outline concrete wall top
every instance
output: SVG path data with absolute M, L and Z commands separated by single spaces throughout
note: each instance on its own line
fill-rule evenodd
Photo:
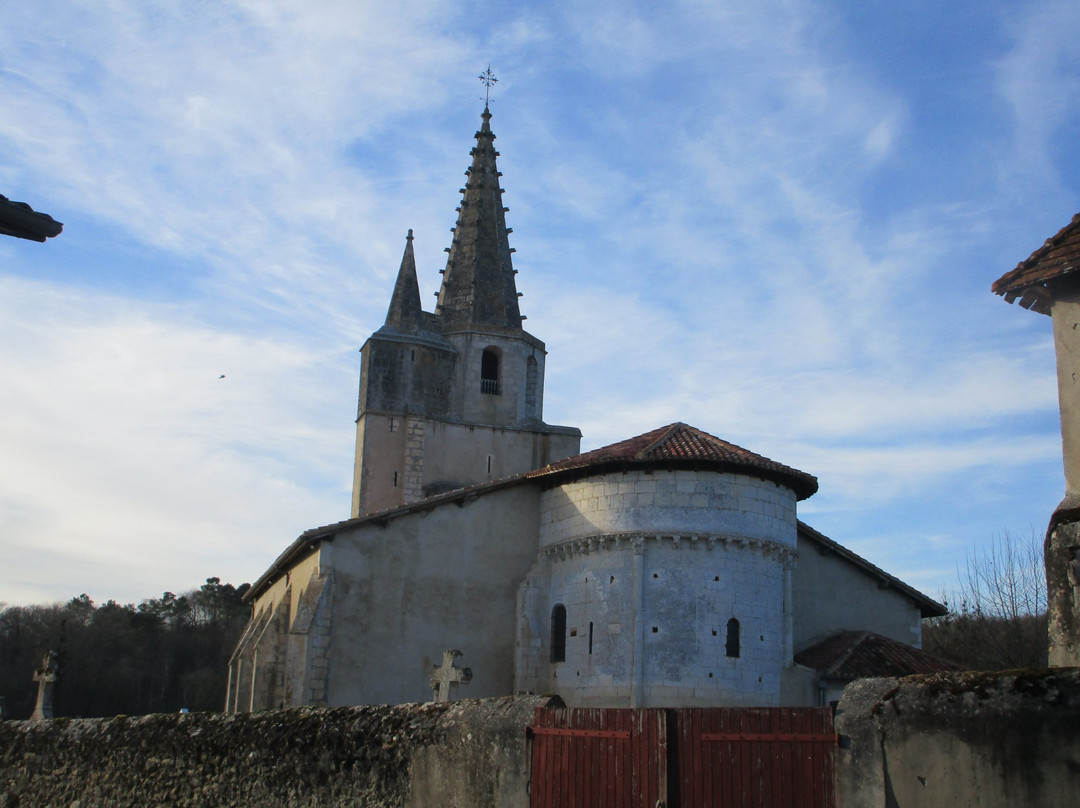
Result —
M 975 805 L 981 808 L 1056 807 L 1076 806 L 1080 786 L 1080 671 L 1076 668 L 995 672 L 972 672 L 857 681 L 846 688 L 838 706 L 835 727 L 844 740 L 838 755 L 839 805 L 844 806 L 891 806 L 895 808 L 950 808 Z
M 261 806 L 265 808 L 341 808 L 359 805 L 404 806 L 463 805 L 482 808 L 527 806 L 528 759 L 524 728 L 531 724 L 535 708 L 549 705 L 548 698 L 528 697 L 451 703 L 327 709 L 304 708 L 235 715 L 208 713 L 33 722 L 0 721 L 0 806 L 109 806 L 113 808 L 141 808 L 148 805 L 197 806 Z

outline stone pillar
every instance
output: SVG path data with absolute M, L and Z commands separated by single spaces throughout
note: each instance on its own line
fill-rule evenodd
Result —
M 1080 666 L 1080 281 L 1073 276 L 1067 276 L 1054 283 L 1051 306 L 1057 367 L 1063 462 L 1066 485 L 1066 496 L 1051 518 L 1044 545 L 1044 559 L 1047 576 L 1049 664 L 1056 667 Z
M 405 421 L 406 435 L 405 464 L 402 502 L 406 504 L 417 501 L 423 498 L 424 462 L 424 450 L 426 427 L 426 419 L 419 417 L 407 417 Z

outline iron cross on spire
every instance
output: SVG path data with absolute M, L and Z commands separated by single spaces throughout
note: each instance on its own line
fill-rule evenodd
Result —
M 490 64 L 489 64 L 486 70 L 478 77 L 485 86 L 485 108 L 490 104 L 490 89 L 498 80 L 492 71 Z

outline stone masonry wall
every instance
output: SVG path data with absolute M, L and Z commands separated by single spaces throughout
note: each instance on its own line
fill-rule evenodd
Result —
M 860 680 L 847 687 L 840 702 L 834 726 L 843 739 L 838 761 L 839 808 L 873 807 L 896 808 L 1018 807 L 1067 808 L 1076 805 L 1080 791 L 1080 668 L 1023 671 L 981 672 Z
M 541 555 L 521 590 L 518 644 L 518 686 L 532 691 L 557 694 L 570 706 L 694 706 L 779 705 L 780 679 L 791 637 L 785 622 L 785 569 L 794 562 L 797 529 L 794 492 L 774 483 L 745 475 L 691 470 L 631 470 L 567 482 L 541 494 Z M 567 628 L 565 661 L 551 660 L 549 623 L 555 603 L 566 608 Z M 740 638 L 738 651 L 727 654 L 728 620 L 736 620 Z
M 579 537 L 618 532 L 653 532 L 710 533 L 772 541 L 794 548 L 796 544 L 796 501 L 793 492 L 774 483 L 745 475 L 689 470 L 661 471 L 650 472 L 638 471 L 600 475 L 558 486 L 542 495 L 541 547 Z
M 97 719 L 58 719 L 41 722 L 0 722 L 0 806 L 7 808 L 42 806 L 132 808 L 150 805 L 188 806 L 258 806 L 269 808 L 368 806 L 415 808 L 426 805 L 485 807 L 492 806 L 527 806 L 528 759 L 524 728 L 531 723 L 535 707 L 548 705 L 548 699 L 534 697 L 433 704 L 325 709 L 304 708 L 235 715 L 205 713 Z
M 652 535 L 647 538 L 622 536 L 597 539 L 591 546 L 559 545 L 545 552 L 529 580 L 541 590 L 528 600 L 531 610 L 519 626 L 519 687 L 537 692 L 557 693 L 569 706 L 632 707 L 635 660 L 641 655 L 638 706 L 696 706 L 777 705 L 780 698 L 780 673 L 784 663 L 783 560 L 751 543 Z M 556 602 L 566 608 L 567 630 L 564 662 L 550 662 L 550 611 Z M 733 617 L 740 623 L 740 648 L 736 657 L 727 656 L 727 623 Z

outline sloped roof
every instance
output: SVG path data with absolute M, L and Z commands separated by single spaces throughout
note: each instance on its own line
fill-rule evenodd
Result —
M 62 230 L 63 224 L 54 220 L 49 214 L 34 211 L 27 203 L 12 201 L 0 194 L 0 234 L 41 242 L 45 242 L 47 238 L 56 237 Z
M 848 680 L 857 678 L 880 676 L 900 676 L 937 673 L 959 670 L 957 666 L 912 646 L 871 632 L 844 631 L 796 654 L 794 658 L 796 663 L 820 672 L 830 679 Z
M 1050 311 L 1047 284 L 1053 280 L 1080 269 L 1080 212 L 1072 218 L 1071 222 L 1050 238 L 1038 249 L 1013 269 L 993 283 L 992 292 L 1003 296 L 1010 304 L 1019 298 L 1020 305 L 1040 313 L 1049 315 Z
M 595 474 L 605 470 L 644 466 L 666 468 L 678 467 L 705 468 L 743 473 L 773 481 L 792 489 L 800 500 L 811 496 L 818 488 L 816 477 L 757 454 L 684 423 L 677 422 L 638 436 L 561 460 L 525 474 L 530 478 L 576 474 Z

